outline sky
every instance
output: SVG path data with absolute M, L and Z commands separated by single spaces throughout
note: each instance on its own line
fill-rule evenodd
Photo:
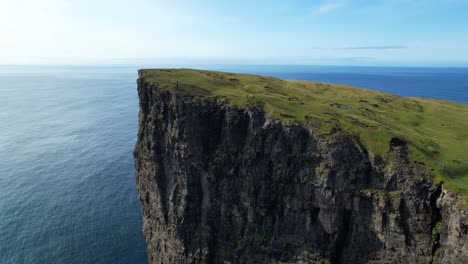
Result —
M 6 0 L 0 0 L 0 64 L 77 64 L 150 63 L 210 63 L 235 64 L 349 65 L 468 66 L 468 0 L 242 0 L 230 1 L 208 0 Z

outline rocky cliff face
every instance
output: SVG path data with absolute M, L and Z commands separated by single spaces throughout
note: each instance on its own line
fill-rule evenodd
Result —
M 330 121 L 331 130 L 327 133 L 321 132 L 313 119 L 302 125 L 283 123 L 272 119 L 259 107 L 236 108 L 213 98 L 195 98 L 159 88 L 139 80 L 138 87 L 140 106 L 138 141 L 135 148 L 135 163 L 136 177 L 143 213 L 143 227 L 150 263 L 468 263 L 468 215 L 457 206 L 457 197 L 432 183 L 428 173 L 421 164 L 409 162 L 407 144 L 396 137 L 390 143 L 387 156 L 370 156 L 357 137 Z

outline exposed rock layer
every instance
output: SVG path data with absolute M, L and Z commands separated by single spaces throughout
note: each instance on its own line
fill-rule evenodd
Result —
M 357 136 L 342 130 L 336 123 L 330 134 L 322 134 L 312 119 L 304 124 L 287 124 L 271 119 L 260 107 L 236 108 L 213 98 L 195 98 L 159 88 L 140 80 L 138 84 L 140 107 L 138 140 L 135 149 L 136 178 L 143 212 L 143 227 L 150 263 L 432 263 L 468 263 L 467 214 L 457 206 L 457 197 L 430 182 L 429 174 L 421 164 L 409 162 L 407 145 L 403 140 L 395 139 L 389 142 L 389 153 L 383 157 L 371 157 Z

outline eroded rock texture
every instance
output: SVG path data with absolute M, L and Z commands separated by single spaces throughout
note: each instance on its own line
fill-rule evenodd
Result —
M 322 135 L 312 119 L 305 125 L 286 124 L 270 119 L 261 108 L 253 106 L 245 109 L 235 108 L 213 98 L 194 98 L 182 95 L 139 81 L 138 92 L 140 100 L 139 130 L 135 153 L 136 178 L 143 212 L 143 227 L 150 263 L 468 263 L 467 234 L 468 215 L 457 207 L 457 198 L 444 190 L 441 186 L 433 186 L 422 165 L 408 162 L 406 143 L 398 138 L 389 143 L 389 154 L 383 157 L 371 157 L 357 137 L 336 126 L 329 134 Z

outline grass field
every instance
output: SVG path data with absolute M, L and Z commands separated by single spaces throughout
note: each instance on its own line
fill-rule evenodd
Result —
M 159 69 L 157 70 L 143 70 L 141 77 L 148 82 L 159 83 L 160 87 L 175 90 L 176 92 L 195 96 L 224 98 L 231 104 L 243 107 L 250 104 L 261 104 L 274 117 L 286 122 L 304 122 L 306 117 L 314 118 L 326 128 L 327 122 L 332 119 L 338 120 L 344 128 L 350 129 L 359 135 L 363 143 L 372 154 L 383 155 L 389 150 L 389 143 L 392 137 L 399 137 L 408 142 L 412 161 L 424 162 L 428 167 L 434 170 L 436 181 L 444 181 L 447 188 L 463 194 L 465 198 L 468 197 L 468 105 L 440 100 L 404 97 L 371 90 L 342 85 L 314 82 L 278 79 L 253 75 L 227 73 L 186 69 Z

